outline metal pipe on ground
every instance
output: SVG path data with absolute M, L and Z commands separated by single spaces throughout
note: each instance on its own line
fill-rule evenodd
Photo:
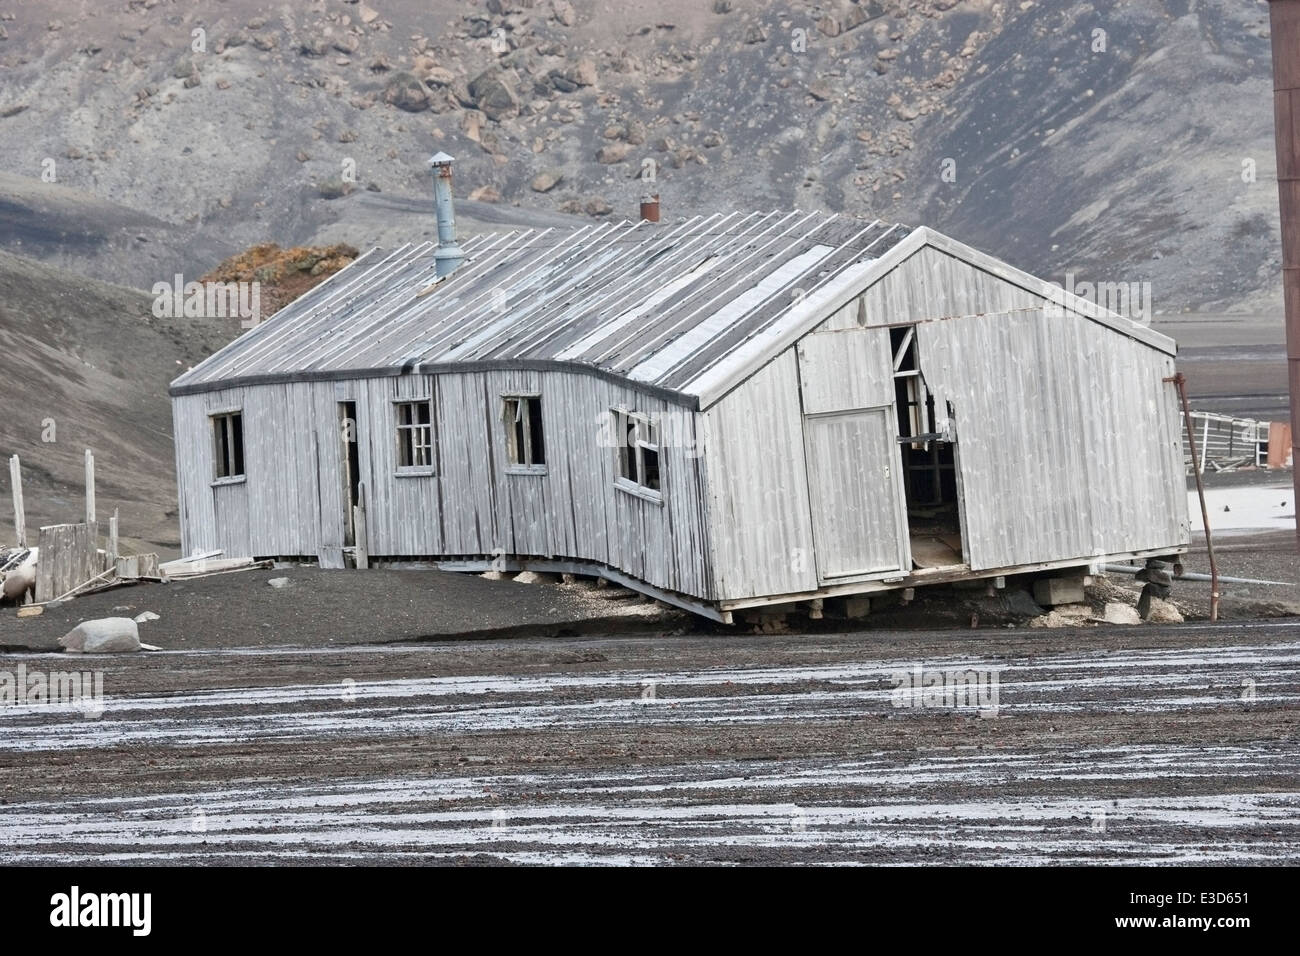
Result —
M 1300 501 L 1300 457 L 1296 452 L 1300 436 L 1300 0 L 1270 0 L 1270 26 L 1274 82 L 1275 133 L 1283 257 L 1283 283 L 1286 320 L 1292 442 L 1293 478 L 1295 493 Z M 1300 544 L 1300 522 L 1297 522 L 1297 537 Z
M 1217 580 L 1222 583 L 1257 585 L 1270 585 L 1295 586 L 1295 582 L 1287 582 L 1220 576 Z M 1109 573 L 1120 573 L 1135 575 L 1142 569 L 1136 566 L 1119 564 L 1103 564 L 1102 569 Z M 1211 575 L 1197 572 L 1183 572 L 1185 573 L 1172 575 L 1172 579 L 1178 581 L 1193 581 L 1204 582 L 1213 580 Z

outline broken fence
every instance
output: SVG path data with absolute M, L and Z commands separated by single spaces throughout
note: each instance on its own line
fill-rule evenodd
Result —
M 1203 474 L 1207 468 L 1213 471 L 1221 471 L 1243 466 L 1266 467 L 1270 465 L 1269 451 L 1271 423 L 1206 412 L 1192 412 L 1190 416 L 1192 429 L 1196 439 L 1198 461 L 1193 463 L 1186 441 L 1183 449 L 1185 469 L 1190 474 L 1194 470 Z

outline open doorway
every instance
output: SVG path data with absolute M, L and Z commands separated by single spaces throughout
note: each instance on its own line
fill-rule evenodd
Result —
M 345 513 L 344 520 L 344 547 L 354 547 L 356 543 L 354 520 L 354 508 L 359 502 L 360 475 L 359 446 L 357 431 L 357 407 L 355 401 L 338 402 L 339 432 L 342 445 L 343 485 Z
M 934 397 L 927 388 L 921 369 L 915 326 L 890 328 L 898 425 L 898 441 L 905 494 L 913 569 L 946 567 L 964 564 L 961 530 L 960 497 L 956 464 L 956 441 L 951 426 L 953 414 L 950 404 L 937 416 Z

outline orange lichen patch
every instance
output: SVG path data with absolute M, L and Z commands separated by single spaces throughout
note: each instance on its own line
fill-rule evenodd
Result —
M 354 260 L 358 255 L 358 250 L 348 244 L 336 244 L 331 246 L 282 248 L 274 243 L 263 243 L 251 247 L 225 260 L 201 278 L 202 282 L 259 282 L 262 314 L 269 316 Z

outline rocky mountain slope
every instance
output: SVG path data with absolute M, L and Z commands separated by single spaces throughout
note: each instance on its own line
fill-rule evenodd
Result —
M 1049 278 L 1152 282 L 1155 309 L 1271 307 L 1278 301 L 1278 233 L 1266 3 L 1249 0 L 667 0 L 652 4 L 591 0 L 317 0 L 303 3 L 44 0 L 0 13 L 0 170 L 30 182 L 0 181 L 0 203 L 45 178 L 89 198 L 84 227 L 117 238 L 76 247 L 75 227 L 56 242 L 15 225 L 14 203 L 0 206 L 0 245 L 145 286 L 169 277 L 177 260 L 196 276 L 230 251 L 256 242 L 392 244 L 433 234 L 426 156 L 440 148 L 457 157 L 459 211 L 467 229 L 514 222 L 555 224 L 634 215 L 641 194 L 661 193 L 666 217 L 727 210 L 799 206 L 931 225 Z
M 238 333 L 238 321 L 155 318 L 151 298 L 140 291 L 92 280 L 36 261 L 0 252 L 0 453 L 22 457 L 27 523 L 31 537 L 40 525 L 81 520 L 84 513 L 84 448 L 95 451 L 98 511 L 103 525 L 115 507 L 121 511 L 121 534 L 129 546 L 179 548 L 170 407 L 165 393 L 170 380 Z M 4 489 L 0 502 L 0 543 L 13 544 L 7 460 L 0 478 Z

